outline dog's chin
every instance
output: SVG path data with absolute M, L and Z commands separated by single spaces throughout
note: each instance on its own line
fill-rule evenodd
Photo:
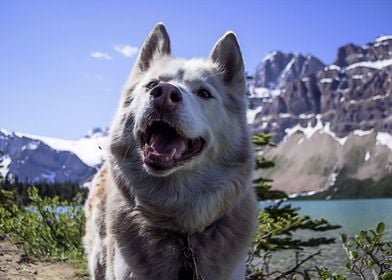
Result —
M 168 169 L 163 169 L 157 168 L 153 166 L 147 165 L 149 164 L 144 163 L 143 166 L 147 173 L 152 176 L 157 177 L 164 177 L 174 173 L 179 169 L 176 167 Z
M 188 138 L 184 136 L 175 128 L 168 123 L 163 121 L 153 121 L 143 129 L 140 129 L 138 133 L 139 135 L 140 145 L 142 148 L 142 157 L 145 170 L 151 175 L 160 177 L 170 175 L 182 167 L 191 163 L 193 159 L 199 156 L 202 152 L 205 145 L 205 141 L 202 137 L 192 138 Z

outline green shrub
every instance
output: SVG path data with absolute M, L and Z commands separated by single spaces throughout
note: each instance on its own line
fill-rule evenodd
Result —
M 343 275 L 331 272 L 330 269 L 323 267 L 318 267 L 317 272 L 321 279 L 326 280 L 332 280 L 351 279 L 354 277 L 357 279 L 392 280 L 392 241 L 385 241 L 385 224 L 381 222 L 377 225 L 375 230 L 364 230 L 353 237 L 349 237 L 345 234 L 341 234 L 342 243 L 347 256 L 347 260 L 345 264 L 347 275 Z
M 300 276 L 306 277 L 307 271 L 303 269 L 303 264 L 308 261 L 321 254 L 320 250 L 315 249 L 313 253 L 306 255 L 303 259 L 299 259 L 299 252 L 307 248 L 316 248 L 320 245 L 330 244 L 335 242 L 335 238 L 330 238 L 322 237 L 302 239 L 294 237 L 294 234 L 300 230 L 306 230 L 312 232 L 322 232 L 339 228 L 339 225 L 331 225 L 326 219 L 314 220 L 307 216 L 301 216 L 299 213 L 300 208 L 295 208 L 282 202 L 287 199 L 287 195 L 282 191 L 271 190 L 271 180 L 263 177 L 258 177 L 253 183 L 259 200 L 278 200 L 278 203 L 273 203 L 268 207 L 260 211 L 258 218 L 259 226 L 257 230 L 247 262 L 248 266 L 247 280 L 270 279 L 292 279 L 293 277 Z M 270 264 L 273 254 L 283 250 L 289 250 L 297 252 L 294 258 L 287 266 L 278 271 L 270 269 Z M 252 137 L 256 152 L 260 151 L 266 146 L 275 146 L 271 141 L 271 135 L 267 135 L 260 134 Z M 256 169 L 265 169 L 272 168 L 275 164 L 259 154 L 256 154 Z
M 15 196 L 13 192 L 2 190 L 0 188 L 0 231 L 4 233 L 10 238 L 12 242 L 18 245 L 22 248 L 27 256 L 44 260 L 69 261 L 80 264 L 83 268 L 85 261 L 82 244 L 82 237 L 84 233 L 84 225 L 85 223 L 84 212 L 81 206 L 64 201 L 62 201 L 56 196 L 52 198 L 43 198 L 38 195 L 38 189 L 31 187 L 27 190 L 30 203 L 28 207 L 17 206 L 14 202 Z

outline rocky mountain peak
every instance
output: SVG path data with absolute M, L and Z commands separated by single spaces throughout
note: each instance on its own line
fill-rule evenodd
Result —
M 13 178 L 18 177 L 20 181 L 33 182 L 45 181 L 50 182 L 80 182 L 90 177 L 96 172 L 96 168 L 86 165 L 78 156 L 71 152 L 54 149 L 47 144 L 40 140 L 31 138 L 20 134 L 1 129 L 0 132 L 0 149 L 3 153 L 2 158 L 5 163 L 0 171 L 3 177 L 10 176 Z
M 371 129 L 382 132 L 392 133 L 392 36 L 382 36 L 364 46 L 360 46 L 350 43 L 338 49 L 338 56 L 334 64 L 326 66 L 316 58 L 310 55 L 306 56 L 298 54 L 275 52 L 269 54 L 256 69 L 255 79 L 250 88 L 250 120 L 254 132 L 273 133 L 275 142 L 280 142 L 285 138 L 286 130 L 298 125 L 305 127 L 309 125 L 314 126 L 319 118 L 323 125 L 329 125 L 332 132 L 339 137 L 344 137 L 356 130 L 367 131 Z
M 257 68 L 255 76 L 255 87 L 262 87 L 272 89 L 280 88 L 287 83 L 299 78 L 305 77 L 318 71 L 324 67 L 324 64 L 314 56 L 290 53 L 284 53 L 279 51 L 275 51 L 267 54 Z
M 341 67 L 345 67 L 356 63 L 363 62 L 371 62 L 392 59 L 392 35 L 384 35 L 378 37 L 374 42 L 370 42 L 363 46 L 359 46 L 351 43 L 343 46 L 339 48 L 337 53 L 337 57 L 334 64 Z

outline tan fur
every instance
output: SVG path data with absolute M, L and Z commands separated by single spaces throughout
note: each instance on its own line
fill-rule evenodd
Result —
M 256 222 L 257 204 L 251 184 L 253 165 L 253 151 L 249 138 L 245 114 L 246 109 L 245 96 L 246 91 L 242 58 L 235 36 L 231 33 L 226 33 L 216 45 L 207 60 L 196 59 L 188 60 L 171 58 L 169 37 L 163 24 L 158 24 L 147 38 L 124 91 L 116 117 L 112 127 L 109 159 L 96 176 L 86 204 L 86 235 L 84 239 L 91 277 L 95 279 L 130 279 L 145 280 L 149 279 L 176 280 L 179 270 L 183 264 L 184 235 L 189 234 L 193 249 L 197 259 L 197 267 L 204 280 L 236 280 L 244 278 L 244 263 Z M 138 130 L 143 126 L 151 111 L 148 93 L 143 86 L 151 79 L 157 77 L 164 82 L 169 82 L 182 90 L 184 99 L 173 117 L 164 120 L 172 122 L 187 138 L 203 137 L 206 143 L 202 152 L 191 160 L 168 170 L 156 170 L 142 163 L 143 153 L 138 140 Z M 208 87 L 215 99 L 206 101 L 192 94 L 199 86 Z

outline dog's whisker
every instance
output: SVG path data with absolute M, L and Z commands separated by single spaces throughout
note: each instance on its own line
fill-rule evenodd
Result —
M 129 144 L 127 149 L 126 152 L 125 152 L 123 157 L 122 160 L 121 164 L 124 165 L 127 155 L 130 150 L 132 146 L 132 144 Z

